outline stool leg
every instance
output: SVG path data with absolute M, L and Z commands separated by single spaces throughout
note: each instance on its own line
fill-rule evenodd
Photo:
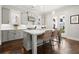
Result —
M 45 53 L 45 41 L 43 39 L 43 44 L 42 49 L 43 47 L 43 53 Z
M 53 52 L 52 45 L 52 40 L 50 38 L 49 43 L 51 52 L 50 50 L 51 54 Z
M 62 36 L 58 35 L 58 47 L 60 47 L 61 41 L 61 37 Z
M 52 37 L 51 42 L 52 46 L 54 46 L 54 37 Z M 53 39 L 53 40 L 52 41 L 52 39 Z M 52 44 L 52 42 L 53 42 L 53 43 Z
M 21 48 L 21 51 L 24 55 L 24 48 Z

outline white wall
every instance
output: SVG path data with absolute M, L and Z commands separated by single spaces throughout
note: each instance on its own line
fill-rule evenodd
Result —
M 9 19 L 10 17 L 9 23 L 12 24 L 12 25 L 17 23 L 18 21 L 18 24 L 21 24 L 21 12 L 13 9 L 10 9 L 9 13 L 10 11 L 10 14 Z M 16 21 L 15 17 L 16 15 L 18 19 L 16 23 Z
M 41 17 L 41 21 L 42 25 L 45 25 L 45 17 L 42 13 Z
M 26 12 L 22 12 L 21 15 L 21 24 L 27 25 L 27 18 L 28 20 Z
M 45 15 L 45 24 L 47 28 L 54 28 L 52 27 L 53 23 L 52 16 L 54 16 L 50 13 L 49 13 Z
M 70 17 L 71 15 L 75 15 L 79 14 L 79 6 L 67 6 L 61 9 L 57 10 L 57 15 L 65 15 L 65 31 L 66 31 L 64 35 L 65 36 L 72 39 L 77 40 L 79 41 L 79 24 L 70 24 Z
M 56 20 L 56 28 L 57 26 L 57 18 L 56 15 L 53 15 L 52 12 L 48 12 L 50 13 L 45 14 L 45 23 L 46 27 L 52 29 L 53 27 L 53 18 L 55 18 Z
M 0 7 L 0 28 L 1 26 L 1 5 Z M 0 32 L 0 46 L 1 44 L 1 30 Z
M 70 24 L 70 16 L 73 15 L 79 14 L 79 6 L 66 6 L 64 7 L 63 7 L 59 9 L 55 10 L 56 11 L 57 21 L 59 21 L 60 16 L 64 15 L 65 16 L 64 21 L 65 19 L 65 33 L 62 35 L 72 39 L 77 40 L 79 41 L 79 24 Z M 50 25 L 48 26 L 51 27 L 53 25 L 50 23 L 51 21 L 50 17 L 51 19 L 51 15 L 46 16 L 49 17 L 47 19 L 49 23 L 45 23 Z

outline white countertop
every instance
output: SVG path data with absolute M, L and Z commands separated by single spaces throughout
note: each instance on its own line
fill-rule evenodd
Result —
M 23 30 L 23 31 L 33 35 L 38 35 L 43 34 L 46 30 L 50 30 L 54 31 L 54 29 L 42 29 L 38 30 L 40 29 L 36 30 L 38 29 L 34 30 L 30 30 L 26 29 L 28 30 Z
M 25 25 L 19 25 L 16 29 L 13 25 L 9 24 L 1 24 L 0 30 L 23 30 L 27 29 Z
M 15 27 L 9 24 L 2 24 L 0 30 L 21 30 L 30 34 L 35 35 L 39 35 L 43 33 L 47 30 L 51 30 L 54 31 L 54 29 L 41 29 L 40 26 L 37 26 L 37 29 L 28 29 L 26 28 L 30 28 L 34 27 L 33 28 L 37 25 L 34 26 L 30 26 L 20 25 L 16 28 L 13 28 Z

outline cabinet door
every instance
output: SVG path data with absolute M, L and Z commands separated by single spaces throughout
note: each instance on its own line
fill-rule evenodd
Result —
M 2 18 L 1 10 L 2 12 L 1 8 L 2 8 L 0 5 L 0 28 L 1 26 L 1 19 L 2 21 L 1 17 Z M 1 44 L 2 37 L 1 34 L 1 30 L 0 32 L 0 46 Z
M 9 31 L 8 34 L 8 40 L 14 40 L 15 38 L 16 33 L 13 31 Z
M 2 8 L 2 24 L 9 24 L 9 20 L 10 16 L 9 18 L 10 14 L 10 10 L 6 8 Z
M 16 31 L 15 39 L 19 39 L 23 38 L 23 32 L 21 31 Z
M 31 40 L 31 35 L 25 32 L 24 33 L 24 37 L 23 44 L 24 46 L 27 50 L 31 49 L 31 43 L 32 45 Z
M 23 31 L 20 31 L 20 38 L 24 38 L 23 35 Z
M 1 34 L 2 38 L 2 42 L 8 41 L 8 31 L 1 31 L 2 36 Z

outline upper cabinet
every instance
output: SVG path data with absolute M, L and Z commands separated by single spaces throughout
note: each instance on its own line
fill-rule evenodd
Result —
M 2 8 L 2 24 L 9 24 L 10 14 L 10 9 L 4 8 Z
M 0 28 L 1 26 L 1 17 L 2 19 L 1 10 L 2 7 L 0 5 Z M 1 35 L 1 30 L 0 32 L 0 46 L 1 44 L 2 39 L 1 38 L 2 38 Z

